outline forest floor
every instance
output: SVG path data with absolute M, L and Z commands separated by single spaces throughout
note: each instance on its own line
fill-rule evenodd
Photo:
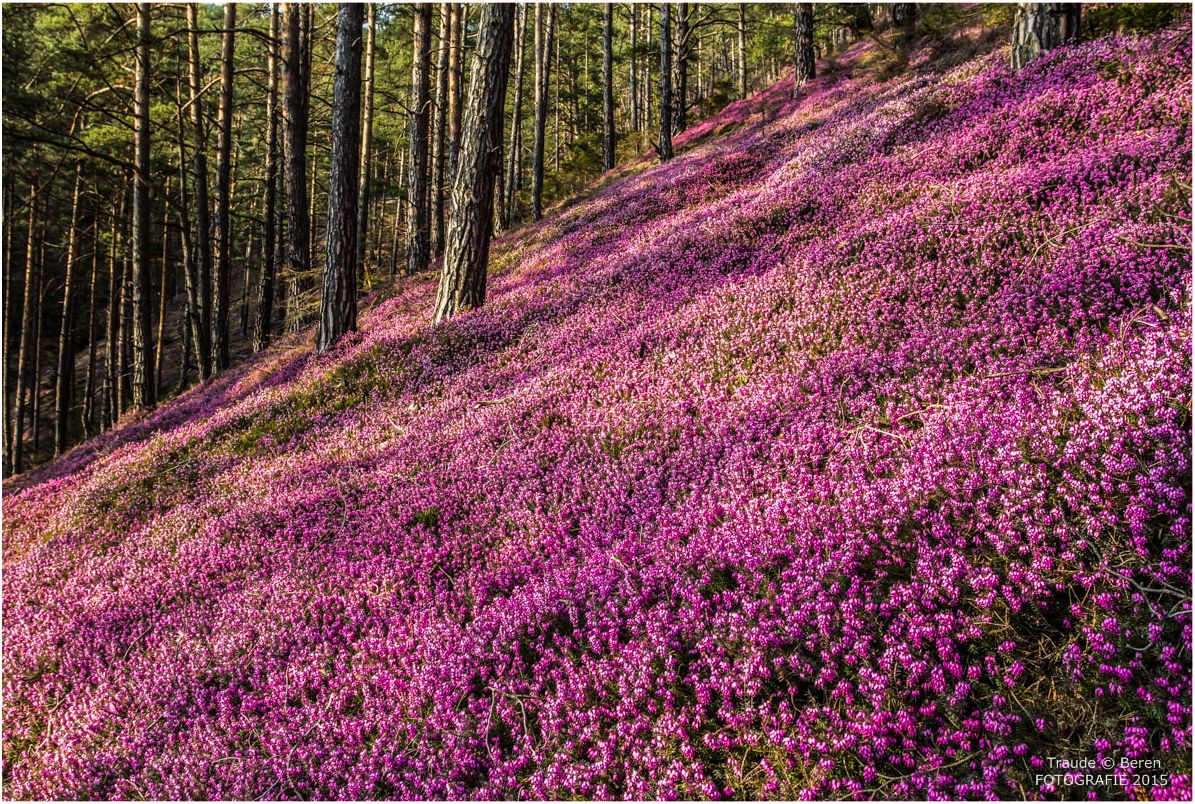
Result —
M 382 798 L 737 797 L 1191 798 L 1190 20 L 1171 30 L 1062 48 L 1013 75 L 1004 50 L 962 34 L 900 54 L 872 40 L 852 45 L 793 101 L 788 79 L 683 132 L 670 164 L 633 163 L 598 188 L 494 243 L 487 306 L 437 326 L 429 322 L 435 277 L 414 277 L 371 299 L 358 332 L 323 357 L 300 332 L 218 378 L 4 486 L 4 778 L 7 798 Z M 1056 759 L 1148 763 L 1076 785 L 1049 772 Z

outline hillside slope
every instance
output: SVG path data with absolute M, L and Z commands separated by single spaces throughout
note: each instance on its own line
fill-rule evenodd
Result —
M 864 67 L 875 45 L 859 44 L 794 102 L 785 82 L 685 132 L 675 161 L 629 175 L 498 243 L 488 306 L 437 327 L 428 324 L 433 279 L 415 278 L 363 315 L 363 331 L 322 359 L 296 339 L 9 488 L 4 501 L 4 773 L 8 798 L 617 797 L 1084 796 L 1036 777 L 1051 757 L 1150 757 L 1163 764 L 1141 792 L 1103 784 L 1102 796 L 1190 797 L 1191 726 L 1190 24 L 1147 38 L 1114 38 L 1059 51 L 1013 76 L 999 51 L 937 73 L 930 62 L 883 83 Z

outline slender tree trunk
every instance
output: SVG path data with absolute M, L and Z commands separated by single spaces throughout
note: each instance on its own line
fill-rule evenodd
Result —
M 679 3 L 678 10 L 676 69 L 677 79 L 675 103 L 675 113 L 673 127 L 674 134 L 683 131 L 687 125 L 688 91 L 688 66 L 691 44 L 691 31 L 688 20 L 689 10 L 689 3 Z
M 260 273 L 257 304 L 252 345 L 254 353 L 260 351 L 269 345 L 272 336 L 273 306 L 275 294 L 277 233 L 276 228 L 276 203 L 278 176 L 278 127 L 277 123 L 278 67 L 278 39 L 280 30 L 278 9 L 272 3 L 270 7 L 270 41 L 267 45 L 268 88 L 266 102 L 266 141 L 263 228 L 263 266 Z
M 170 225 L 169 218 L 170 208 L 169 203 L 164 203 L 162 225 L 162 254 L 158 301 L 159 301 L 153 374 L 157 398 L 161 398 L 165 395 L 162 383 L 162 367 L 165 337 L 165 323 L 167 312 L 168 286 L 170 262 Z M 170 198 L 170 178 L 167 177 L 164 192 L 164 201 Z
M 513 39 L 514 8 L 512 4 L 487 3 L 483 6 L 479 22 L 477 47 L 472 60 L 470 85 L 462 135 L 461 163 L 453 184 L 452 218 L 448 231 L 446 251 L 436 301 L 436 321 L 444 320 L 462 310 L 481 306 L 485 301 L 487 264 L 492 224 L 495 179 L 500 175 L 503 138 L 503 114 Z
M 236 3 L 226 2 L 224 8 L 223 30 L 221 40 L 221 78 L 217 125 L 218 132 L 216 221 L 218 258 L 214 280 L 214 301 L 213 374 L 227 369 L 230 361 L 229 348 L 229 318 L 232 245 L 231 240 L 231 200 L 230 196 L 231 168 L 234 59 L 234 32 L 236 25 Z
M 815 77 L 815 61 L 813 47 L 813 3 L 798 3 L 795 8 L 794 15 L 794 40 L 795 44 L 794 83 L 793 96 L 797 97 L 804 84 Z
M 740 99 L 745 99 L 748 94 L 748 76 L 746 54 L 746 7 L 745 3 L 738 3 L 737 8 L 737 37 Z
M 434 131 L 432 139 L 432 256 L 437 257 L 443 253 L 445 230 L 445 178 L 447 174 L 447 158 L 448 82 L 449 42 L 451 35 L 451 14 L 448 3 L 439 3 L 439 17 L 436 71 L 436 87 L 434 107 Z
M 364 286 L 366 278 L 366 256 L 370 203 L 370 174 L 374 105 L 375 54 L 376 18 L 377 6 L 371 3 L 366 6 L 367 27 L 365 34 L 364 59 L 364 79 L 362 127 L 362 135 L 360 147 L 359 183 L 357 203 L 357 264 L 358 286 Z
M 544 169 L 545 132 L 547 120 L 548 93 L 550 73 L 550 58 L 554 33 L 556 10 L 556 5 L 548 5 L 545 24 L 542 4 L 537 4 L 535 15 L 535 116 L 533 138 L 532 214 L 535 221 L 542 219 L 543 207 L 542 200 Z
M 123 219 L 127 210 L 127 192 L 118 206 L 114 201 L 111 229 L 111 240 L 107 321 L 105 340 L 105 385 L 103 410 L 106 428 L 112 427 L 119 418 L 120 401 L 118 396 L 120 364 L 120 325 L 122 294 L 124 283 L 122 247 Z
M 186 309 L 185 314 L 189 321 L 186 331 L 194 341 L 192 345 L 197 355 L 204 355 L 203 331 L 201 325 L 201 314 L 202 300 L 199 277 L 198 258 L 191 239 L 190 205 L 188 196 L 184 126 L 183 121 L 183 105 L 180 86 L 176 89 L 178 106 L 177 123 L 177 142 L 179 161 L 179 206 L 177 215 L 183 256 L 184 282 L 186 298 Z
M 338 20 L 336 44 L 336 71 L 333 98 L 332 125 L 332 146 L 329 177 L 326 254 L 319 328 L 317 334 L 317 351 L 324 352 L 336 343 L 345 333 L 356 329 L 356 286 L 358 174 L 360 159 L 361 30 L 363 22 L 363 5 L 354 3 L 341 3 L 338 7 Z
M 92 241 L 93 245 L 91 271 L 88 295 L 88 350 L 81 424 L 84 437 L 89 437 L 95 433 L 95 384 L 98 359 L 99 321 L 98 311 L 99 295 L 99 256 L 100 248 L 99 225 L 99 214 L 97 210 L 92 229 Z
M 133 310 L 132 333 L 133 347 L 132 406 L 138 409 L 154 406 L 156 398 L 153 371 L 153 341 L 151 329 L 152 289 L 149 272 L 150 198 L 150 106 L 148 93 L 149 71 L 150 3 L 137 3 L 137 34 L 135 87 L 134 96 L 135 166 L 133 207 L 131 297 Z
M 287 326 L 290 331 L 297 331 L 302 324 L 301 295 L 306 288 L 310 261 L 310 224 L 307 187 L 307 128 L 306 81 L 304 70 L 305 55 L 302 33 L 304 8 L 294 2 L 286 4 L 287 31 L 283 41 L 282 63 L 284 107 L 283 111 L 284 129 L 283 143 L 285 162 L 285 180 L 287 200 L 287 243 L 285 268 L 288 283 L 287 296 Z
M 413 29 L 413 45 L 410 135 L 409 217 L 407 237 L 407 274 L 414 274 L 424 270 L 430 261 L 430 228 L 429 169 L 429 74 L 430 68 L 431 4 L 423 3 L 415 6 Z
M 74 186 L 71 204 L 71 219 L 64 271 L 62 313 L 59 333 L 55 388 L 54 457 L 61 455 L 66 447 L 74 370 L 73 327 L 74 322 L 75 268 L 79 238 L 78 232 L 79 204 L 82 182 L 82 162 L 76 162 Z
M 190 2 L 187 6 L 188 37 L 189 49 L 190 113 L 192 125 L 196 220 L 194 256 L 196 266 L 197 304 L 199 323 L 197 330 L 197 351 L 200 377 L 204 381 L 211 376 L 212 356 L 212 247 L 210 231 L 210 204 L 208 196 L 208 176 L 204 124 L 202 112 L 202 81 L 198 34 L 198 5 Z
M 449 110 L 448 133 L 449 146 L 448 183 L 450 190 L 455 178 L 455 173 L 459 159 L 463 84 L 463 39 L 465 8 L 460 2 L 452 3 L 448 81 Z
M 629 7 L 630 15 L 630 69 L 629 74 L 631 118 L 631 129 L 636 132 L 641 131 L 639 97 L 638 66 L 638 56 L 637 49 L 639 13 L 637 3 L 631 3 Z
M 894 3 L 891 7 L 891 14 L 893 24 L 907 33 L 912 31 L 916 20 L 916 3 Z
M 41 382 L 42 374 L 43 340 L 46 306 L 46 295 L 48 280 L 46 273 L 46 239 L 48 224 L 47 218 L 49 200 L 47 199 L 38 236 L 38 281 L 36 289 L 36 317 L 33 329 L 33 369 L 31 381 L 32 401 L 32 434 L 31 451 L 35 456 L 41 448 L 42 419 L 41 415 L 42 405 Z
M 652 76 L 652 70 L 653 58 L 645 58 L 643 86 L 641 90 L 644 104 L 641 120 L 645 131 L 650 131 L 651 123 L 651 112 L 652 108 L 651 99 L 654 93 L 651 88 L 653 83 Z M 649 53 L 652 46 L 652 36 L 654 20 L 654 5 L 647 4 L 647 17 L 645 30 L 646 46 Z
M 526 30 L 530 10 L 528 4 L 524 2 L 520 7 L 515 42 L 515 85 L 511 121 L 508 172 L 506 186 L 506 207 L 508 216 L 511 221 L 517 218 L 517 193 L 521 168 L 523 96 L 524 92 Z
M 28 203 L 27 238 L 22 316 L 20 331 L 17 369 L 15 414 L 11 429 L 12 456 L 10 464 L 13 472 L 18 474 L 24 471 L 24 435 L 26 416 L 26 390 L 30 384 L 29 377 L 35 345 L 33 340 L 34 310 L 37 299 L 37 288 L 39 284 L 38 267 L 36 260 L 36 238 L 37 226 L 36 211 L 38 200 L 38 184 L 36 178 L 30 184 Z
M 613 63 L 613 3 L 605 3 L 603 39 L 603 69 L 604 167 L 607 171 L 612 170 L 616 163 L 616 144 Z
M 670 30 L 670 9 L 668 3 L 660 3 L 660 131 L 658 148 L 659 156 L 662 162 L 670 160 L 673 156 L 671 124 L 672 94 L 671 80 L 672 74 L 672 54 Z

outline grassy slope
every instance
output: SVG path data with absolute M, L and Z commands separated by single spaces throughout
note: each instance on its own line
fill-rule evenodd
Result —
M 1039 762 L 1062 751 L 1162 756 L 1176 781 L 1146 785 L 1156 797 L 1189 792 L 1189 309 L 1189 27 L 1142 40 L 1109 40 L 1062 53 L 1011 77 L 995 53 L 938 73 L 933 60 L 884 83 L 876 47 L 861 43 L 794 103 L 785 82 L 686 131 L 673 164 L 629 167 L 623 177 L 496 244 L 488 306 L 438 328 L 427 324 L 433 282 L 414 278 L 363 316 L 362 332 L 325 359 L 309 355 L 306 334 L 8 486 L 5 502 L 5 771 L 8 796 L 531 796 L 1060 795 L 1033 779 Z

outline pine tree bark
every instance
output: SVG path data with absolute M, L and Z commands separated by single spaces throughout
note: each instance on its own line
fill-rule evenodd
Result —
M 36 211 L 39 198 L 38 183 L 36 177 L 30 184 L 28 202 L 27 237 L 22 315 L 20 331 L 17 370 L 16 403 L 14 407 L 14 417 L 10 432 L 12 457 L 10 463 L 13 472 L 18 474 L 24 471 L 24 436 L 26 417 L 26 399 L 32 364 L 32 352 L 35 347 L 33 330 L 35 325 L 34 310 L 37 300 L 37 289 L 40 283 L 36 258 L 36 236 L 37 226 Z M 36 394 L 36 383 L 33 387 Z
M 616 144 L 613 65 L 613 3 L 605 3 L 603 39 L 603 71 L 604 167 L 606 171 L 612 170 L 616 163 Z
M 99 320 L 98 312 L 99 296 L 99 256 L 100 252 L 99 215 L 97 210 L 92 228 L 92 259 L 88 298 L 88 349 L 85 380 L 85 389 L 81 422 L 84 437 L 89 437 L 95 433 L 95 385 L 98 360 Z
M 661 162 L 665 162 L 673 158 L 671 122 L 672 98 L 672 53 L 670 29 L 670 7 L 668 3 L 660 3 L 660 130 L 657 148 Z
M 532 209 L 533 221 L 541 220 L 543 211 L 542 196 L 543 190 L 545 137 L 547 118 L 548 92 L 550 75 L 550 58 L 554 34 L 556 11 L 556 5 L 547 5 L 546 24 L 542 4 L 537 4 L 535 15 L 535 116 L 533 138 L 532 195 Z
M 636 132 L 641 131 L 638 76 L 638 31 L 639 13 L 637 4 L 631 3 L 629 8 L 630 16 L 630 62 L 629 77 L 630 97 L 631 129 Z
M 190 96 L 189 102 L 193 144 L 193 165 L 195 192 L 196 225 L 194 247 L 194 256 L 196 268 L 197 304 L 199 323 L 196 333 L 198 362 L 201 381 L 211 377 L 212 355 L 212 248 L 210 230 L 210 203 L 208 195 L 208 170 L 205 150 L 206 140 L 202 110 L 202 81 L 198 34 L 198 4 L 188 3 L 187 10 Z
M 447 173 L 448 71 L 451 30 L 451 12 L 447 3 L 439 3 L 439 17 L 436 68 L 436 87 L 434 105 L 434 123 L 432 141 L 432 251 L 433 258 L 443 254 L 445 231 L 444 209 L 446 193 L 445 180 Z
M 746 5 L 740 2 L 737 6 L 737 24 L 738 76 L 740 99 L 745 99 L 748 94 L 748 75 L 746 53 Z
M 815 62 L 813 46 L 813 3 L 797 3 L 794 12 L 794 38 L 795 48 L 793 97 L 797 97 L 801 89 L 807 82 L 815 77 Z
M 358 286 L 364 286 L 366 275 L 366 256 L 370 203 L 370 174 L 374 109 L 376 15 L 377 6 L 371 3 L 366 6 L 366 23 L 364 51 L 364 75 L 362 129 L 360 152 L 360 163 L 358 171 L 359 183 L 357 203 L 357 266 Z
M 449 100 L 449 109 L 448 136 L 449 142 L 448 185 L 450 189 L 455 179 L 455 172 L 459 159 L 463 85 L 463 39 L 465 8 L 460 2 L 452 4 L 450 41 L 448 90 Z
M 156 397 L 161 400 L 165 394 L 162 382 L 162 367 L 165 342 L 165 323 L 167 316 L 167 303 L 170 296 L 168 289 L 171 260 L 170 206 L 168 202 L 163 204 L 162 233 L 162 250 L 159 279 L 158 305 L 153 372 Z M 164 189 L 164 201 L 168 201 L 170 194 L 170 179 L 168 175 Z
M 75 283 L 78 242 L 79 205 L 82 182 L 82 162 L 76 162 L 74 185 L 71 204 L 71 219 L 64 270 L 62 312 L 58 342 L 57 367 L 55 382 L 55 399 L 54 456 L 59 456 L 66 450 L 74 366 L 73 332 Z
M 149 73 L 150 3 L 137 3 L 137 35 L 134 103 L 135 165 L 132 232 L 132 252 L 131 297 L 133 317 L 132 326 L 132 404 L 135 409 L 152 407 L 156 400 L 153 376 L 153 341 L 151 328 L 151 286 L 148 248 L 150 235 L 150 106 L 148 93 Z
M 1066 42 L 1078 42 L 1081 18 L 1081 3 L 1018 3 L 1015 12 L 1010 53 L 1010 62 L 1013 70 L 1019 70 L 1046 52 Z
M 105 382 L 103 411 L 105 429 L 112 427 L 119 418 L 120 406 L 119 394 L 120 382 L 120 327 L 122 295 L 124 285 L 123 234 L 122 222 L 127 210 L 127 192 L 123 194 L 119 205 L 114 202 L 111 226 L 111 242 L 109 276 L 109 290 L 107 308 L 107 323 L 105 339 Z
M 221 41 L 221 73 L 220 96 L 217 118 L 218 133 L 216 222 L 218 258 L 214 280 L 213 341 L 213 374 L 225 370 L 229 365 L 229 337 L 231 262 L 231 200 L 230 195 L 231 167 L 234 58 L 234 32 L 236 25 L 236 3 L 226 2 L 224 8 L 223 29 Z
M 320 318 L 316 346 L 321 353 L 333 346 L 345 333 L 356 329 L 356 288 L 358 172 L 360 166 L 361 46 L 364 9 L 360 3 L 341 3 L 338 7 L 338 19 L 336 45 L 336 71 L 333 95 L 332 126 L 332 145 L 329 175 L 326 257 Z
M 270 26 L 270 40 L 267 46 L 267 61 L 268 83 L 266 102 L 266 142 L 263 211 L 263 263 L 259 279 L 252 345 L 253 352 L 258 352 L 267 347 L 272 339 L 276 272 L 277 224 L 278 144 L 277 104 L 278 92 L 278 41 L 280 30 L 280 15 L 274 3 L 269 5 Z
M 431 21 L 431 4 L 423 3 L 415 6 L 413 29 L 412 87 L 411 95 L 410 134 L 409 197 L 407 241 L 407 274 L 415 274 L 425 269 L 430 261 L 430 231 L 429 152 L 430 90 L 429 86 Z
M 912 31 L 916 20 L 916 3 L 893 3 L 891 9 L 892 22 L 895 26 L 906 32 Z
M 522 3 L 519 8 L 518 19 L 514 48 L 515 74 L 515 85 L 511 121 L 508 172 L 506 184 L 506 206 L 509 222 L 517 219 L 517 193 L 522 166 L 522 121 L 525 67 L 526 33 L 529 10 L 528 3 Z
M 296 332 L 302 324 L 301 297 L 308 285 L 310 262 L 310 223 L 307 186 L 307 143 L 308 129 L 307 84 L 305 68 L 306 55 L 302 32 L 306 13 L 301 4 L 286 3 L 286 33 L 283 39 L 282 68 L 283 75 L 284 121 L 283 142 L 287 204 L 287 242 L 285 268 L 287 279 L 287 327 Z
M 495 180 L 500 175 L 503 138 L 503 114 L 513 40 L 514 5 L 490 3 L 482 6 L 478 28 L 477 47 L 472 60 L 470 84 L 462 134 L 461 162 L 453 184 L 451 221 L 448 228 L 445 258 L 437 295 L 435 317 L 438 322 L 462 310 L 480 307 L 485 301 L 487 266 L 492 223 Z
M 674 115 L 672 129 L 675 134 L 685 130 L 687 123 L 688 93 L 688 66 L 691 44 L 690 40 L 691 32 L 688 21 L 689 3 L 679 3 L 677 7 L 678 13 L 676 40 L 676 69 L 677 81 L 675 89 L 674 108 Z

